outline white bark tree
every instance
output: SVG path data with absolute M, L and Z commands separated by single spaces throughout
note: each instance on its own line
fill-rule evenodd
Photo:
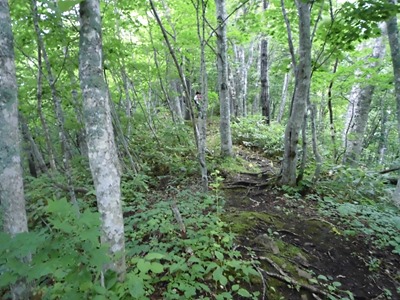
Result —
M 220 126 L 221 148 L 221 155 L 225 157 L 234 155 L 233 154 L 230 121 L 230 103 L 228 95 L 228 78 L 227 33 L 227 25 L 226 27 L 227 17 L 225 0 L 215 0 L 216 8 L 216 14 L 218 25 L 217 32 L 217 58 L 218 80 L 218 87 L 220 102 Z
M 365 131 L 367 125 L 371 102 L 375 87 L 372 83 L 365 84 L 357 83 L 352 88 L 350 95 L 350 102 L 348 108 L 346 119 L 346 123 L 344 135 L 345 143 L 345 153 L 342 161 L 347 164 L 354 165 L 358 163 L 362 151 Z M 385 45 L 383 42 L 383 38 L 382 36 L 375 39 L 373 46 L 373 50 L 371 55 L 365 58 L 365 60 L 372 59 L 372 60 L 368 65 L 368 70 L 375 69 L 379 66 L 385 54 Z M 371 74 L 362 74 L 361 71 L 357 71 L 355 76 L 362 77 L 364 79 L 371 79 Z M 367 49 L 371 47 L 371 42 L 368 41 L 360 45 L 360 49 Z
M 121 281 L 124 277 L 126 269 L 124 253 L 125 249 L 123 216 L 122 212 L 120 192 L 120 174 L 118 158 L 114 138 L 107 87 L 103 76 L 101 26 L 100 5 L 99 0 L 87 0 L 80 3 L 80 41 L 79 64 L 80 80 L 84 103 L 83 107 L 90 168 L 95 185 L 98 209 L 102 219 L 102 229 L 101 242 L 109 245 L 113 263 L 105 268 L 116 271 Z
M 287 185 L 296 185 L 297 147 L 299 137 L 299 133 L 302 127 L 303 122 L 309 95 L 309 90 L 311 82 L 311 47 L 310 22 L 310 1 L 297 0 L 296 5 L 298 10 L 299 22 L 299 61 L 297 65 L 295 63 L 295 88 L 291 112 L 285 131 L 285 146 L 281 172 L 281 178 L 280 183 Z M 289 30 L 288 34 L 289 38 L 289 43 L 291 43 L 291 34 Z
M 12 236 L 24 232 L 28 231 L 22 174 L 20 151 L 20 139 L 18 127 L 18 109 L 17 86 L 13 44 L 13 38 L 9 8 L 7 0 L 0 0 L 0 103 L 0 202 L 2 207 L 3 217 L 3 230 Z M 24 279 L 11 286 L 12 299 L 29 299 L 29 288 Z M 27 256 L 26 260 L 30 260 Z

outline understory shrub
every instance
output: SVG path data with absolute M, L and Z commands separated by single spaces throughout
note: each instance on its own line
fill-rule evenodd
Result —
M 8 285 L 14 283 L 21 278 L 25 278 L 29 282 L 34 282 L 34 292 L 44 299 L 90 299 L 105 289 L 100 284 L 100 276 L 103 265 L 109 262 L 106 247 L 100 245 L 100 221 L 99 214 L 86 210 L 78 215 L 76 208 L 64 199 L 54 201 L 49 201 L 45 209 L 48 218 L 42 220 L 45 225 L 42 230 L 18 234 L 13 238 L 3 232 L 0 232 L 0 291 L 6 289 Z M 28 257 L 32 258 L 29 263 Z M 7 294 L 3 297 L 7 299 Z
M 244 259 L 234 245 L 234 235 L 226 231 L 226 224 L 222 222 L 216 213 L 218 202 L 212 197 L 195 193 L 191 191 L 173 192 L 171 197 L 152 203 L 143 199 L 127 204 L 125 209 L 132 217 L 126 218 L 127 252 L 127 260 L 130 264 L 126 284 L 118 288 L 124 298 L 131 299 L 151 299 L 155 297 L 162 299 L 232 299 L 239 295 L 243 297 L 257 299 L 258 292 L 252 293 L 246 288 L 251 286 L 251 277 L 260 276 L 251 264 L 255 263 Z
M 242 145 L 246 147 L 258 149 L 264 152 L 269 158 L 278 157 L 282 155 L 284 149 L 283 146 L 284 131 L 285 129 L 283 125 L 273 122 L 268 126 L 260 115 L 253 115 L 248 117 L 238 119 L 238 121 L 232 124 L 232 139 L 234 143 Z
M 400 224 L 399 209 L 393 206 L 391 202 L 391 196 L 392 188 L 387 185 L 381 175 L 376 172 L 372 172 L 361 168 L 351 168 L 344 166 L 336 166 L 330 173 L 328 178 L 319 182 L 315 187 L 322 200 L 320 202 L 322 213 L 332 217 L 339 216 L 340 221 L 345 229 L 344 233 L 348 235 L 355 235 L 361 233 L 366 234 L 374 245 L 381 248 L 386 247 L 391 247 L 394 253 L 400 254 Z

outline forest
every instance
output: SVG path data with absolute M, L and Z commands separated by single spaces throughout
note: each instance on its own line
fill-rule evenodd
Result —
M 149 299 L 232 299 L 313 300 L 400 299 L 400 39 L 397 18 L 400 7 L 395 0 L 0 0 L 0 268 L 0 299 Z

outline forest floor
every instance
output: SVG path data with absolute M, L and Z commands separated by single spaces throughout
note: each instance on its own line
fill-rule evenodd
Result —
M 398 292 L 400 273 L 400 256 L 391 252 L 391 249 L 379 249 L 368 242 L 367 237 L 361 234 L 354 236 L 347 236 L 342 233 L 345 229 L 338 218 L 328 217 L 321 213 L 318 202 L 309 197 L 290 197 L 268 183 L 276 178 L 276 169 L 271 161 L 254 152 L 243 151 L 239 152 L 240 156 L 260 170 L 256 173 L 248 173 L 224 174 L 223 191 L 226 198 L 224 220 L 230 224 L 232 231 L 237 233 L 239 246 L 244 254 L 251 255 L 262 263 L 259 268 L 264 278 L 264 283 L 259 285 L 265 295 L 265 299 L 302 299 L 366 299 L 400 299 Z

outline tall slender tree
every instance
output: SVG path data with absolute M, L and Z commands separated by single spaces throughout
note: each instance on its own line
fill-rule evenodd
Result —
M 268 62 L 268 37 L 263 37 L 261 41 L 260 50 L 260 80 L 261 84 L 260 97 L 260 101 L 262 109 L 262 115 L 265 121 L 269 126 L 271 120 L 270 119 L 270 100 L 269 85 Z M 267 10 L 270 1 L 263 0 L 263 11 Z
M 228 78 L 227 33 L 227 25 L 226 27 L 227 17 L 225 0 L 215 0 L 216 8 L 216 14 L 218 25 L 217 32 L 217 57 L 218 79 L 218 87 L 220 102 L 220 125 L 221 147 L 221 155 L 224 157 L 233 155 L 230 121 L 230 103 L 228 95 Z
M 0 103 L 0 201 L 3 213 L 3 230 L 12 236 L 24 232 L 28 231 L 21 164 L 20 151 L 20 138 L 18 128 L 18 109 L 17 86 L 13 44 L 13 36 L 9 8 L 7 0 L 0 0 Z M 29 288 L 24 279 L 11 286 L 12 299 L 29 299 Z
M 396 105 L 396 110 L 398 134 L 399 142 L 400 140 L 400 40 L 398 26 L 397 16 L 395 15 L 388 20 L 387 21 L 387 31 L 389 42 L 392 62 L 394 78 L 394 82 Z M 396 190 L 393 195 L 393 199 L 395 204 L 400 207 L 400 178 L 397 183 Z M 388 0 L 389 3 L 397 5 L 398 1 L 396 0 Z
M 350 101 L 347 114 L 344 138 L 345 140 L 345 153 L 343 158 L 343 162 L 349 164 L 354 165 L 358 163 L 362 151 L 365 131 L 368 119 L 373 93 L 374 93 L 375 85 L 371 83 L 364 84 L 362 83 L 357 83 L 352 88 L 350 95 Z M 365 59 L 373 60 L 368 65 L 368 73 L 372 69 L 378 68 L 385 54 L 385 45 L 383 42 L 383 38 L 382 36 L 375 39 L 373 46 L 372 54 Z M 356 74 L 360 79 L 362 74 L 363 81 L 371 78 L 371 74 L 363 74 L 360 70 L 356 70 Z M 369 49 L 371 46 L 371 41 L 367 41 L 360 45 L 360 49 Z
M 309 90 L 311 82 L 311 51 L 310 16 L 310 7 L 311 1 L 296 0 L 296 4 L 298 12 L 299 22 L 299 61 L 295 68 L 295 88 L 290 116 L 285 131 L 285 145 L 281 173 L 281 184 L 290 185 L 296 185 L 297 150 L 297 146 L 299 138 L 299 133 L 302 127 L 306 110 L 307 100 L 309 96 Z M 290 33 L 289 35 L 289 43 L 291 43 Z
M 124 251 L 125 252 L 124 227 L 121 203 L 120 176 L 119 163 L 114 138 L 107 86 L 103 76 L 102 37 L 101 25 L 100 4 L 99 0 L 88 0 L 80 2 L 80 39 L 79 66 L 80 80 L 84 103 L 83 108 L 90 167 L 96 191 L 97 203 L 102 220 L 102 243 L 109 244 L 113 261 L 111 265 L 106 267 L 117 272 L 121 281 L 124 277 L 126 270 Z

